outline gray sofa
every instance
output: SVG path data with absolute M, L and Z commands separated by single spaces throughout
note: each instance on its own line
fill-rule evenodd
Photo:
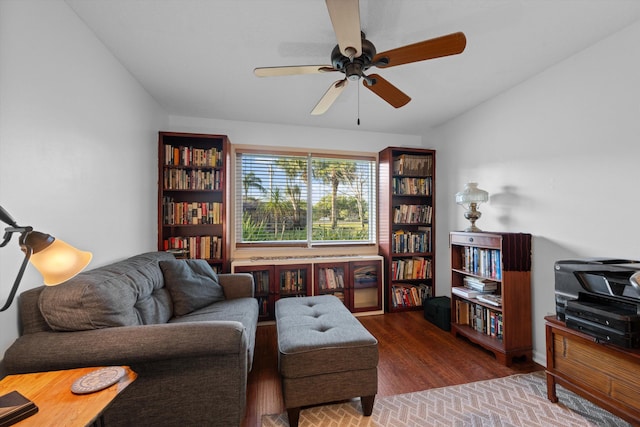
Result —
M 170 253 L 154 252 L 140 255 L 83 273 L 59 286 L 35 288 L 22 293 L 19 299 L 21 327 L 20 336 L 5 353 L 3 363 L 8 374 L 67 369 L 90 366 L 129 365 L 138 375 L 136 381 L 123 391 L 104 413 L 104 423 L 109 426 L 238 426 L 245 415 L 247 377 L 252 365 L 258 316 L 258 304 L 253 295 L 253 277 L 248 274 L 215 274 L 204 260 L 176 260 Z

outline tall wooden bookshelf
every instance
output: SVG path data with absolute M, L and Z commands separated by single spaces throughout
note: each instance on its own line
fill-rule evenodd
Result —
M 158 191 L 158 250 L 170 250 L 182 258 L 206 259 L 217 272 L 229 272 L 229 244 L 227 233 L 229 142 L 227 136 L 219 135 L 165 132 L 159 132 Z
M 451 297 L 451 330 L 453 334 L 462 336 L 492 352 L 498 361 L 508 366 L 517 358 L 532 360 L 532 318 L 530 272 L 531 268 L 531 235 L 523 233 L 473 232 L 450 232 L 451 258 L 451 287 L 465 287 L 465 280 L 495 284 L 496 289 L 492 293 L 501 297 L 500 303 L 483 302 L 481 298 L 471 295 L 462 297 L 452 290 Z
M 434 283 L 435 249 L 435 150 L 400 147 L 389 147 L 379 152 L 379 204 L 378 217 L 379 252 L 385 259 L 385 306 L 387 311 L 394 312 L 422 309 L 423 297 L 435 295 Z

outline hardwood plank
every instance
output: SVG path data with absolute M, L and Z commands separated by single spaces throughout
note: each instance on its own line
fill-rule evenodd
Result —
M 498 378 L 518 373 L 526 373 L 545 369 L 532 362 L 514 363 L 510 368 L 499 363 L 492 354 L 462 338 L 456 338 L 450 333 L 442 330 L 424 319 L 422 310 L 371 316 L 362 316 L 357 319 L 379 340 L 378 389 L 378 396 L 386 396 L 476 381 Z M 247 411 L 242 427 L 260 427 L 261 415 L 266 414 L 280 413 L 285 410 L 281 394 L 281 387 L 277 364 L 277 342 L 275 325 L 259 325 L 256 337 L 256 350 L 253 369 L 249 376 L 247 392 Z

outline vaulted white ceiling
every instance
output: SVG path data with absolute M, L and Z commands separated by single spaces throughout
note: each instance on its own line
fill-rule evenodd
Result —
M 338 73 L 262 78 L 254 77 L 253 68 L 270 66 L 330 64 L 330 55 L 336 40 L 324 0 L 66 0 L 68 4 L 149 93 L 172 115 L 421 135 L 428 128 L 451 119 L 531 77 L 640 19 L 640 0 L 360 0 L 361 28 L 379 52 L 458 31 L 466 33 L 467 46 L 463 54 L 384 69 L 373 69 L 410 96 L 413 101 L 396 110 L 357 82 L 352 81 L 328 112 L 318 117 L 309 113 L 331 84 L 344 76 Z

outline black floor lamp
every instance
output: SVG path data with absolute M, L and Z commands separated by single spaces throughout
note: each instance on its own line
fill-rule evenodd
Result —
M 6 210 L 0 206 L 0 221 L 9 225 L 5 231 L 0 247 L 6 247 L 14 233 L 20 233 L 19 244 L 25 256 L 7 300 L 0 312 L 5 310 L 11 305 L 29 260 L 43 277 L 44 284 L 50 286 L 57 285 L 73 277 L 84 269 L 92 259 L 92 253 L 79 250 L 61 240 L 56 239 L 50 235 L 36 231 L 30 226 L 19 226 Z

